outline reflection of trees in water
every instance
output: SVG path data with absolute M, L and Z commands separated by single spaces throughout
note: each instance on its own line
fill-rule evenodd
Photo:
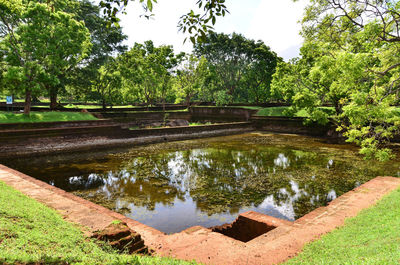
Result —
M 157 203 L 172 207 L 176 199 L 184 201 L 187 197 L 191 196 L 198 210 L 206 214 L 223 213 L 236 214 L 241 208 L 251 206 L 264 206 L 272 201 L 275 205 L 292 207 L 296 219 L 317 207 L 325 205 L 333 198 L 378 175 L 398 175 L 398 160 L 387 163 L 370 163 L 358 158 L 354 151 L 345 147 L 325 145 L 308 138 L 289 136 L 261 136 L 247 135 L 189 141 L 173 142 L 139 147 L 126 152 L 115 154 L 89 154 L 51 156 L 43 158 L 15 159 L 6 164 L 25 173 L 112 209 L 122 206 L 128 206 L 124 202 L 154 210 Z
M 184 201 L 185 193 L 175 186 L 170 184 L 170 177 L 172 176 L 171 169 L 168 164 L 175 154 L 172 153 L 167 155 L 134 158 L 123 166 L 121 170 L 104 175 L 104 185 L 94 193 L 93 191 L 85 191 L 75 192 L 79 195 L 101 204 L 105 204 L 110 208 L 115 208 L 115 201 L 121 197 L 125 203 L 132 203 L 137 206 L 145 207 L 149 210 L 154 210 L 156 204 L 159 203 L 172 206 L 176 198 Z
M 317 207 L 325 205 L 332 199 L 332 194 L 339 195 L 355 187 L 357 183 L 362 183 L 375 175 L 374 170 L 366 169 L 365 165 L 334 158 L 315 152 L 295 150 L 281 147 L 263 147 L 249 146 L 215 148 L 189 149 L 182 151 L 174 151 L 143 154 L 139 157 L 130 157 L 125 161 L 121 163 L 121 155 L 102 164 L 102 170 L 98 169 L 96 173 L 81 174 L 76 177 L 62 178 L 53 178 L 54 185 L 73 191 L 79 195 L 106 206 L 115 209 L 117 200 L 154 210 L 156 204 L 173 205 L 176 199 L 184 201 L 186 196 L 190 196 L 196 204 L 197 209 L 207 214 L 224 213 L 236 214 L 243 207 L 260 206 L 268 196 L 272 196 L 276 205 L 292 205 L 296 219 Z M 87 165 L 86 172 L 95 172 L 92 165 Z M 84 171 L 84 166 L 79 170 Z
M 276 205 L 292 204 L 296 218 L 301 216 L 318 206 L 326 205 L 331 199 L 332 190 L 339 195 L 353 188 L 359 180 L 360 172 L 349 163 L 339 162 L 335 164 L 327 158 L 316 153 L 274 148 L 263 149 L 259 148 L 242 151 L 231 149 L 209 149 L 197 149 L 165 153 L 134 158 L 123 164 L 122 169 L 107 175 L 102 188 L 98 191 L 97 196 L 102 196 L 114 201 L 121 196 L 126 201 L 153 211 L 156 204 L 173 205 L 175 199 L 185 200 L 185 195 L 189 193 L 199 210 L 208 214 L 228 212 L 235 215 L 242 207 L 260 205 L 268 196 L 272 195 Z M 293 182 L 296 182 L 296 189 L 293 188 Z
M 329 193 L 332 189 L 340 191 L 346 190 L 341 181 L 336 181 L 330 169 L 324 170 L 323 165 L 327 164 L 328 158 L 318 157 L 317 153 L 306 152 L 296 153 L 296 151 L 269 148 L 268 150 L 255 149 L 248 151 L 240 151 L 225 149 L 206 149 L 201 152 L 193 151 L 187 151 L 180 172 L 194 172 L 191 176 L 197 179 L 196 187 L 189 191 L 191 196 L 196 203 L 198 209 L 209 214 L 224 212 L 236 213 L 244 206 L 259 206 L 269 194 L 273 196 L 275 204 L 280 205 L 292 202 L 296 217 L 303 215 L 317 206 L 326 205 Z M 293 190 L 292 181 L 297 183 L 299 191 Z M 349 190 L 354 187 L 354 178 L 350 186 Z
M 60 177 L 56 175 L 50 175 L 45 179 L 41 179 L 52 185 L 61 188 L 66 191 L 70 192 L 73 191 L 82 190 L 95 189 L 101 187 L 105 184 L 106 175 L 92 173 L 90 174 L 77 175 L 72 177 Z

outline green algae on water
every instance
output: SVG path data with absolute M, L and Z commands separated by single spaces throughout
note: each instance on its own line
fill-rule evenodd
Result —
M 385 175 L 398 176 L 400 171 L 398 160 L 385 163 L 364 161 L 357 153 L 357 149 L 350 145 L 326 143 L 319 139 L 292 135 L 279 135 L 260 133 L 156 144 L 128 149 L 118 149 L 100 152 L 69 154 L 23 160 L 5 161 L 3 163 L 32 176 L 123 214 L 167 233 L 177 232 L 195 225 L 201 225 L 207 227 L 233 221 L 239 213 L 252 210 L 287 220 L 294 220 L 321 206 L 325 205 L 337 197 L 377 176 Z

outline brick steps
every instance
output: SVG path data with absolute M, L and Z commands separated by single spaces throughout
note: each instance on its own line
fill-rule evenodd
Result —
M 108 226 L 102 230 L 94 232 L 92 238 L 103 241 L 108 242 L 108 244 L 114 248 L 119 250 L 122 252 L 126 251 L 131 254 L 136 253 L 144 254 L 149 252 L 147 246 L 145 246 L 144 241 L 138 233 L 129 228 L 125 222 L 116 221 L 112 223 Z

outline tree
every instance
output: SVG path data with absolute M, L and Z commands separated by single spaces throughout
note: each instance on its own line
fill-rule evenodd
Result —
M 209 74 L 208 65 L 207 60 L 203 57 L 199 59 L 192 54 L 186 56 L 185 60 L 182 67 L 177 71 L 176 82 L 177 80 L 177 92 L 179 99 L 183 98 L 187 107 L 189 108 L 191 101 L 194 97 L 199 95 L 200 91 L 205 89 L 206 81 Z
M 258 104 L 261 103 L 266 102 L 271 99 L 271 95 L 270 88 L 272 80 L 272 75 L 275 71 L 277 64 L 283 60 L 274 53 L 275 52 L 271 52 L 270 48 L 263 44 L 257 46 L 253 51 L 253 59 L 245 71 L 242 88 L 247 92 L 245 98 L 247 102 L 254 102 Z
M 328 103 L 334 106 L 336 115 L 332 118 L 349 142 L 355 142 L 361 146 L 360 152 L 368 158 L 376 158 L 380 160 L 386 160 L 393 156 L 387 145 L 392 137 L 399 132 L 400 117 L 395 106 L 399 101 L 400 77 L 400 60 L 398 56 L 392 56 L 398 53 L 400 46 L 400 33 L 398 29 L 400 21 L 400 3 L 396 1 L 365 0 L 312 0 L 306 10 L 306 14 L 302 22 L 303 26 L 302 34 L 305 38 L 305 43 L 301 51 L 302 57 L 290 64 L 281 64 L 274 78 L 273 87 L 294 105 L 294 109 L 306 109 L 313 120 L 327 122 L 329 114 L 322 112 L 321 105 Z
M 219 90 L 225 91 L 229 95 L 237 99 L 249 101 L 248 90 L 254 91 L 261 88 L 269 90 L 273 74 L 278 61 L 280 61 L 277 55 L 273 52 L 261 41 L 250 40 L 239 34 L 234 33 L 230 35 L 224 34 L 210 33 L 205 41 L 195 44 L 195 54 L 199 57 L 204 56 L 210 64 L 217 76 Z M 258 101 L 259 97 L 255 96 Z
M 72 65 L 77 64 L 86 54 L 90 47 L 89 33 L 83 23 L 76 21 L 72 15 L 55 9 L 57 7 L 51 2 L 47 4 L 29 1 L 17 1 L 19 0 L 8 1 L 2 0 L 0 3 L 0 24 L 1 38 L 0 47 L 4 55 L 5 67 L 5 78 L 7 83 L 17 93 L 22 91 L 25 95 L 25 102 L 24 113 L 29 115 L 32 94 L 38 94 L 42 92 L 43 88 L 56 87 L 62 82 L 59 77 L 66 69 Z
M 196 3 L 199 9 L 203 8 L 203 13 L 198 13 L 191 9 L 187 14 L 182 15 L 178 24 L 178 27 L 183 33 L 188 32 L 191 36 L 188 38 L 194 43 L 198 40 L 202 41 L 206 38 L 206 34 L 214 28 L 210 25 L 215 25 L 217 17 L 225 16 L 228 11 L 225 5 L 225 0 L 197 0 Z M 135 0 L 102 0 L 99 5 L 104 8 L 103 11 L 109 18 L 111 22 L 117 24 L 119 20 L 117 17 L 117 13 L 122 9 L 123 11 L 129 2 L 133 2 Z M 156 0 L 138 0 L 142 5 L 145 13 L 144 16 L 149 19 L 152 16 L 153 4 L 157 2 Z
M 92 44 L 92 48 L 87 57 L 82 60 L 79 65 L 70 72 L 70 76 L 67 83 L 69 86 L 69 92 L 76 96 L 81 95 L 86 100 L 90 94 L 89 92 L 92 84 L 99 80 L 100 73 L 99 69 L 104 66 L 116 56 L 121 53 L 127 51 L 127 46 L 122 43 L 128 37 L 122 33 L 122 29 L 113 25 L 108 25 L 108 20 L 104 17 L 101 14 L 100 8 L 87 0 L 78 1 L 78 6 L 73 10 L 70 11 L 75 13 L 77 18 L 85 22 L 85 26 L 89 29 Z
M 100 67 L 98 71 L 97 79 L 92 82 L 92 88 L 100 97 L 103 109 L 107 109 L 106 108 L 107 103 L 112 103 L 116 102 L 121 99 L 122 96 L 120 92 L 121 87 L 122 83 L 122 78 L 117 66 L 115 60 L 110 60 L 108 63 Z
M 164 110 L 165 108 L 165 103 L 168 92 L 172 88 L 171 79 L 181 59 L 184 55 L 183 53 L 175 55 L 171 46 L 165 46 L 155 47 L 152 41 L 147 41 L 143 44 L 135 43 L 134 47 L 128 52 L 120 56 L 119 61 L 121 72 L 128 86 L 131 86 L 131 92 L 138 93 L 139 98 L 146 103 L 147 106 L 153 105 L 159 100 L 163 105 Z

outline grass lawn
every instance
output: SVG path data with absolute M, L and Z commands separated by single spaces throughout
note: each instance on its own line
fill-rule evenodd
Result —
M 212 125 L 212 123 L 210 122 L 203 123 L 195 122 L 191 122 L 190 121 L 189 126 L 201 126 L 208 125 Z
M 261 116 L 286 116 L 284 113 L 285 110 L 289 108 L 287 106 L 283 106 L 281 107 L 274 107 L 262 108 L 258 111 L 256 115 Z M 295 114 L 295 117 L 307 117 L 309 116 L 307 112 L 305 110 L 301 110 Z M 334 108 L 332 107 L 320 107 L 320 109 L 326 112 L 334 114 Z
M 346 221 L 346 225 L 325 235 L 319 240 L 306 245 L 303 251 L 296 257 L 284 264 L 400 264 L 400 231 L 399 227 L 400 221 L 400 188 L 385 197 L 374 206 L 361 212 L 359 215 Z
M 259 111 L 255 114 L 258 116 L 280 116 L 278 117 L 284 116 L 288 116 L 283 112 L 289 108 L 288 106 L 274 107 L 266 107 L 266 108 L 258 106 L 230 106 L 227 108 L 240 108 L 245 109 L 258 110 Z M 304 110 L 301 110 L 295 114 L 295 117 L 309 117 L 308 113 Z M 334 108 L 332 107 L 320 107 L 320 109 L 321 109 L 329 113 L 335 114 L 334 113 Z M 214 106 L 200 106 L 203 107 L 216 107 Z
M 67 104 L 69 105 L 64 105 L 63 107 L 68 109 L 69 108 L 76 109 L 74 108 L 85 109 L 102 109 L 102 106 L 96 105 L 83 105 Z
M 284 106 L 282 107 L 274 107 L 262 108 L 255 114 L 259 116 L 287 116 L 285 115 L 284 115 L 284 111 L 289 107 Z
M 69 105 L 65 105 L 64 108 L 71 108 L 88 109 L 98 109 L 102 110 L 102 106 L 100 105 L 87 105 L 71 104 L 67 104 Z M 127 108 L 139 108 L 141 107 L 130 105 L 123 105 L 121 106 L 112 106 L 112 108 L 116 108 L 117 109 L 122 108 L 120 109 Z M 107 106 L 107 110 L 108 109 L 111 107 Z
M 0 264 L 34 264 L 38 263 L 49 264 L 172 264 L 195 264 L 181 261 L 163 258 L 119 254 L 106 245 L 97 244 L 92 240 L 85 238 L 81 231 L 74 225 L 65 221 L 56 211 L 45 206 L 6 185 L 0 181 Z
M 20 123 L 27 122 L 46 122 L 67 121 L 71 121 L 92 120 L 96 120 L 98 119 L 89 113 L 69 112 L 33 112 L 32 111 L 30 115 L 26 115 L 22 113 L 15 113 L 2 111 L 0 114 L 0 123 L 17 123 L 22 122 Z
M 257 106 L 229 106 L 229 108 L 241 108 L 255 110 L 259 110 L 263 109 L 263 107 Z

